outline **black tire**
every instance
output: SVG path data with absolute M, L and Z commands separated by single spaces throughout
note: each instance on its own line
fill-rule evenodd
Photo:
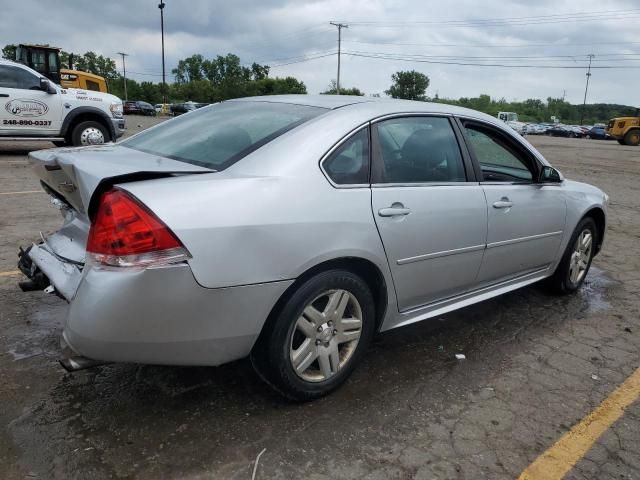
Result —
M 322 397 L 339 387 L 351 374 L 370 344 L 375 328 L 375 303 L 370 289 L 360 277 L 346 270 L 330 270 L 316 275 L 305 281 L 291 294 L 287 300 L 266 324 L 251 354 L 251 360 L 255 370 L 274 389 L 289 399 L 297 401 L 309 401 Z M 354 296 L 359 305 L 362 316 L 361 331 L 360 337 L 348 360 L 331 376 L 327 379 L 315 381 L 307 381 L 296 373 L 290 355 L 296 324 L 306 307 L 325 292 L 338 289 L 343 290 Z M 313 368 L 314 363 L 319 366 L 316 359 L 309 368 Z
M 590 217 L 585 217 L 578 224 L 572 236 L 560 262 L 553 275 L 546 282 L 551 291 L 558 294 L 568 294 L 573 293 L 579 289 L 583 283 L 589 271 L 598 241 L 598 231 L 594 220 Z M 583 275 L 576 281 L 572 281 L 571 276 L 572 259 L 578 238 L 585 230 L 589 230 L 591 234 L 591 246 L 585 271 Z
M 106 127 L 100 123 L 96 121 L 86 121 L 78 123 L 73 129 L 71 136 L 71 142 L 73 146 L 82 146 L 83 144 L 81 136 L 86 129 L 93 128 L 99 130 L 102 134 L 105 143 L 110 141 L 111 137 Z
M 634 129 L 629 131 L 625 134 L 624 141 L 625 144 L 631 146 L 636 146 L 640 145 L 640 130 L 636 129 Z

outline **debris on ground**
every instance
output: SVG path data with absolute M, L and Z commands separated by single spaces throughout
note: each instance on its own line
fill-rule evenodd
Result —
M 458 360 L 465 360 L 466 358 L 467 357 L 463 354 L 455 354 L 455 358 Z
M 258 463 L 261 456 L 266 452 L 266 448 L 262 448 L 264 449 L 257 455 L 254 465 L 252 476 L 252 480 L 255 480 L 256 475 L 257 471 Z

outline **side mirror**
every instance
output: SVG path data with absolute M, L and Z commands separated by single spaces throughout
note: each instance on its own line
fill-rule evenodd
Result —
M 544 166 L 541 171 L 539 181 L 541 183 L 561 183 L 563 180 L 562 176 L 559 171 L 552 167 L 548 166 Z
M 40 81 L 40 88 L 41 90 L 50 94 L 55 94 L 56 90 L 55 89 L 47 79 L 41 76 Z

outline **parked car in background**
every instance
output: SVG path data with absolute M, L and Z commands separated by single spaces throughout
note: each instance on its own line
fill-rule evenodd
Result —
M 606 131 L 605 127 L 593 127 L 586 133 L 585 137 L 589 139 L 608 140 L 614 140 Z
M 582 138 L 585 134 L 587 130 L 580 126 L 577 126 L 573 125 L 571 126 L 567 126 L 566 128 L 571 132 L 571 136 L 574 138 Z
M 525 133 L 532 135 L 541 135 L 545 133 L 547 129 L 548 128 L 544 126 L 539 124 L 528 124 L 525 129 Z
M 543 280 L 557 292 L 567 294 L 579 290 L 604 239 L 608 196 L 596 187 L 564 179 L 535 148 L 503 122 L 476 111 L 444 104 L 323 95 L 291 95 L 248 98 L 226 101 L 168 121 L 114 145 L 89 149 L 40 151 L 29 154 L 44 189 L 54 195 L 65 217 L 64 227 L 21 252 L 20 270 L 55 290 L 70 302 L 62 338 L 76 356 L 62 362 L 70 370 L 104 361 L 178 365 L 218 365 L 248 356 L 262 378 L 290 399 L 313 400 L 341 386 L 365 354 L 374 334 L 431 318 Z
M 546 130 L 545 135 L 557 137 L 563 137 L 570 138 L 575 136 L 575 132 L 570 128 L 566 126 L 562 125 L 556 125 Z
M 197 108 L 197 104 L 193 102 L 186 102 L 182 103 L 172 104 L 170 108 L 172 116 L 178 116 L 185 113 L 196 110 Z
M 125 114 L 134 114 L 152 116 L 156 114 L 155 107 L 148 103 L 143 101 L 126 101 L 123 108 Z

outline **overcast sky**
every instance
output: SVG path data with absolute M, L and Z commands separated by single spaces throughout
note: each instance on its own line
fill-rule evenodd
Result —
M 343 52 L 372 56 L 383 54 L 387 59 L 342 55 L 341 86 L 356 86 L 368 94 L 384 92 L 394 71 L 416 69 L 432 79 L 427 94 L 454 98 L 483 94 L 510 99 L 561 97 L 566 90 L 566 100 L 581 104 L 584 93 L 587 55 L 594 52 L 593 66 L 640 66 L 640 0 L 522 0 L 455 0 L 445 1 L 419 0 L 165 0 L 165 44 L 168 81 L 178 60 L 198 52 L 207 57 L 230 52 L 239 55 L 243 63 L 259 62 L 273 65 L 271 76 L 294 76 L 305 82 L 309 93 L 320 93 L 336 75 L 337 30 L 328 21 L 340 21 L 350 24 L 343 32 Z M 127 71 L 135 79 L 161 81 L 161 62 L 159 0 L 66 0 L 52 3 L 44 0 L 0 0 L 2 20 L 0 43 L 48 43 L 76 53 L 91 50 L 117 59 L 118 69 L 122 66 L 116 51 L 127 51 Z M 593 69 L 587 102 L 607 102 L 640 106 L 639 82 L 640 68 L 628 69 Z M 398 56 L 438 62 L 585 67 L 573 69 L 480 67 L 399 60 Z M 325 55 L 329 56 L 286 65 L 282 64 Z

